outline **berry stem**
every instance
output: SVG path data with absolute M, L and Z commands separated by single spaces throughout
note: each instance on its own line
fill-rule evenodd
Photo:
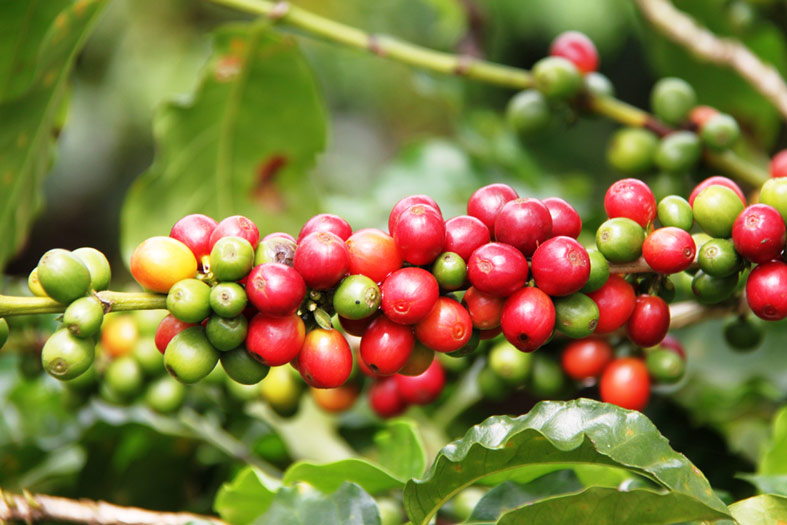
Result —
M 166 295 L 146 293 L 130 293 L 110 291 L 102 291 L 95 294 L 107 307 L 107 311 L 124 311 L 154 309 L 166 309 Z M 0 317 L 35 314 L 58 313 L 64 312 L 68 305 L 65 305 L 46 297 L 23 297 L 0 295 Z

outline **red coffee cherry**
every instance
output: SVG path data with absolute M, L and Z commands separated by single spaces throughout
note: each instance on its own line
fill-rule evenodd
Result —
M 338 315 L 338 319 L 341 326 L 347 334 L 358 337 L 362 337 L 368 327 L 380 314 L 379 313 L 362 319 L 352 320 Z
M 407 404 L 402 398 L 398 388 L 398 384 L 395 377 L 383 377 L 373 383 L 369 390 L 368 395 L 370 405 L 373 411 L 381 418 L 390 418 L 401 414 L 407 408 Z
M 689 115 L 689 121 L 691 122 L 701 131 L 706 122 L 719 113 L 714 107 L 704 106 L 697 106 L 692 109 Z
M 721 176 L 713 176 L 704 180 L 695 187 L 690 194 L 688 201 L 693 206 L 695 198 L 705 189 L 713 185 L 717 185 L 724 186 L 732 190 L 737 194 L 744 206 L 746 206 L 746 202 L 745 195 L 737 184 L 729 178 Z
M 569 343 L 563 350 L 561 361 L 564 372 L 570 377 L 579 381 L 599 377 L 605 368 L 614 359 L 614 351 L 610 344 L 604 339 L 590 338 L 584 338 Z
M 627 323 L 626 331 L 630 340 L 641 347 L 653 347 L 662 341 L 668 332 L 670 323 L 670 313 L 669 306 L 661 297 L 643 294 L 637 297 L 634 309 Z
M 304 341 L 305 335 L 305 327 L 303 322 L 296 314 L 284 317 L 274 317 L 257 314 L 249 322 L 246 340 L 246 347 L 250 354 L 262 363 L 271 366 L 280 366 L 292 361 L 298 354 Z
M 553 237 L 562 236 L 567 236 L 575 239 L 580 235 L 582 228 L 582 221 L 576 209 L 563 199 L 555 197 L 551 197 L 542 200 L 542 203 L 546 206 L 550 213 L 552 220 L 552 229 L 551 234 Z
M 580 72 L 585 73 L 596 71 L 598 66 L 598 54 L 595 46 L 591 40 L 583 33 L 575 31 L 568 31 L 562 33 L 555 38 L 550 47 L 550 56 L 559 56 L 565 58 L 574 64 Z
M 780 261 L 772 261 L 756 266 L 749 275 L 746 285 L 746 296 L 749 306 L 758 317 L 770 321 L 782 320 L 787 316 L 787 264 Z
M 265 241 L 272 238 L 278 237 L 286 239 L 294 242 L 297 240 L 291 234 L 284 232 L 273 232 L 264 236 L 261 240 L 261 241 Z
M 461 215 L 450 219 L 445 224 L 445 240 L 443 252 L 452 252 L 457 253 L 467 263 L 473 251 L 479 247 L 490 242 L 490 232 L 483 222 L 477 218 L 467 215 Z
M 349 273 L 365 275 L 380 284 L 390 273 L 401 268 L 403 261 L 398 249 L 392 237 L 381 230 L 375 229 L 363 229 L 355 232 L 346 241 L 349 253 Z
M 361 338 L 360 347 L 360 356 L 362 361 L 375 375 L 386 376 L 395 374 L 406 364 L 413 351 L 415 340 L 411 327 L 395 323 L 383 315 L 376 318 L 369 326 Z
M 423 204 L 417 204 L 408 208 L 400 214 L 393 231 L 393 238 L 404 260 L 414 265 L 423 265 L 433 262 L 442 251 L 445 237 L 445 224 L 439 211 L 433 207 Z
M 434 307 L 439 297 L 439 286 L 433 275 L 427 271 L 420 268 L 408 267 L 395 271 L 383 282 L 381 287 L 382 299 L 381 308 L 384 314 L 391 320 L 400 324 L 415 324 L 429 314 Z
M 787 149 L 780 151 L 773 156 L 770 163 L 770 173 L 773 178 L 778 178 L 787 176 Z
M 335 388 L 345 383 L 351 374 L 353 366 L 353 358 L 351 349 L 345 338 L 338 330 L 314 329 L 307 334 L 297 358 L 298 369 L 305 382 L 314 388 Z
M 667 334 L 664 338 L 659 345 L 661 348 L 666 349 L 672 351 L 681 357 L 685 362 L 686 358 L 686 354 L 685 350 L 679 340 L 671 334 Z
M 549 239 L 539 246 L 532 258 L 532 273 L 536 286 L 549 295 L 554 296 L 563 296 L 578 292 L 586 283 L 590 274 L 590 261 L 586 249 L 574 239 L 566 236 L 561 236 Z
M 764 263 L 776 258 L 780 255 L 784 248 L 787 235 L 784 220 L 778 210 L 771 206 L 764 204 L 754 204 L 744 209 L 735 220 L 732 231 L 732 238 L 736 251 L 742 256 L 755 263 Z
M 532 256 L 539 244 L 544 242 L 551 236 L 552 228 L 552 222 L 551 215 L 548 209 L 541 201 L 531 198 L 520 198 L 506 203 L 500 211 L 495 222 L 494 234 L 497 241 L 511 245 L 518 249 L 526 256 Z
M 504 305 L 501 318 L 501 325 L 504 336 L 512 344 L 520 350 L 527 352 L 535 350 L 545 343 L 552 335 L 555 325 L 555 311 L 554 306 L 549 296 L 538 288 L 530 287 L 525 287 L 516 292 L 507 299 Z
M 405 197 L 398 201 L 393 207 L 389 215 L 388 226 L 389 233 L 393 235 L 394 230 L 401 214 L 408 208 L 416 204 L 425 204 L 434 208 L 442 216 L 441 211 L 436 201 L 427 195 L 421 194 L 416 194 Z
M 241 215 L 237 215 L 223 219 L 215 228 L 210 237 L 209 244 L 211 251 L 215 244 L 220 238 L 234 236 L 246 239 L 256 251 L 260 237 L 257 226 L 249 219 Z
M 324 213 L 313 216 L 304 224 L 299 233 L 297 240 L 298 244 L 307 235 L 314 232 L 330 232 L 335 234 L 343 240 L 346 241 L 352 233 L 352 228 L 348 222 L 338 215 Z
M 171 314 L 168 314 L 160 323 L 156 330 L 154 339 L 156 347 L 162 355 L 164 353 L 167 346 L 173 337 L 185 329 L 197 325 L 194 323 L 187 323 L 178 319 Z
M 434 359 L 431 365 L 421 374 L 416 376 L 394 375 L 400 396 L 405 403 L 426 405 L 437 399 L 443 390 L 445 383 L 445 373 L 439 359 Z
M 631 358 L 622 358 L 614 361 L 605 368 L 600 381 L 600 396 L 602 401 L 618 405 L 623 408 L 634 410 L 642 410 L 647 406 L 650 395 L 650 379 L 646 365 L 641 359 Z
M 664 227 L 655 230 L 647 236 L 643 244 L 642 253 L 649 266 L 658 273 L 669 274 L 677 273 L 688 269 L 693 262 L 696 254 L 696 248 L 694 240 L 688 232 L 676 227 Z
M 180 241 L 190 249 L 200 265 L 203 257 L 210 255 L 211 250 L 210 243 L 211 236 L 218 223 L 211 217 L 201 214 L 191 214 L 185 216 L 176 222 L 170 232 L 169 236 Z
M 494 242 L 482 246 L 475 250 L 468 261 L 467 270 L 467 277 L 471 284 L 480 291 L 500 297 L 506 297 L 525 285 L 528 275 L 528 266 L 527 261 L 520 251 L 507 244 Z
M 596 291 L 588 293 L 589 297 L 595 301 L 599 309 L 599 319 L 594 333 L 603 334 L 615 331 L 626 323 L 634 310 L 636 299 L 633 287 L 620 276 L 615 274 L 610 276 L 606 283 Z
M 604 201 L 604 207 L 608 218 L 625 217 L 635 221 L 644 228 L 655 219 L 657 211 L 655 198 L 650 188 L 643 182 L 637 179 L 630 178 L 617 181 L 608 188 Z
M 494 234 L 494 229 L 495 221 L 499 212 L 506 203 L 510 201 L 519 198 L 517 192 L 508 185 L 500 183 L 496 183 L 479 188 L 474 192 L 468 200 L 467 209 L 468 215 L 475 217 L 482 221 L 488 228 L 490 234 Z
M 306 285 L 300 273 L 291 267 L 280 263 L 264 263 L 253 268 L 246 281 L 246 293 L 250 301 L 260 313 L 270 316 L 288 316 L 296 313 L 306 294 Z
M 303 238 L 296 249 L 293 262 L 294 269 L 300 273 L 308 287 L 317 290 L 327 290 L 337 284 L 345 275 L 349 268 L 349 254 L 347 246 L 341 238 L 331 232 L 314 232 Z
M 468 312 L 459 302 L 448 297 L 440 297 L 431 312 L 415 325 L 415 335 L 419 341 L 432 350 L 440 352 L 452 352 L 460 349 L 469 341 L 472 334 L 472 321 Z
M 474 328 L 485 331 L 497 328 L 500 324 L 504 299 L 496 296 L 479 291 L 477 288 L 471 286 L 464 294 L 462 300 L 462 304 L 467 310 L 471 318 Z

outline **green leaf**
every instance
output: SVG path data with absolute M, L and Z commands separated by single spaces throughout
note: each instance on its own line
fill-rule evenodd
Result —
M 247 467 L 238 473 L 231 482 L 224 483 L 217 494 L 214 504 L 214 509 L 224 520 L 234 524 L 245 524 L 254 522 L 257 518 L 267 511 L 281 485 L 279 481 L 269 477 L 259 470 L 252 467 Z
M 730 505 L 729 509 L 736 521 L 741 525 L 781 525 L 787 522 L 787 498 L 782 496 L 766 494 L 742 500 Z
M 404 481 L 382 468 L 366 460 L 352 458 L 330 463 L 320 464 L 304 461 L 293 464 L 284 474 L 283 482 L 288 485 L 303 481 L 326 493 L 334 492 L 345 482 L 352 482 L 357 484 L 370 494 L 375 494 L 393 489 L 401 489 L 404 485 Z
M 490 475 L 515 470 L 520 466 L 556 463 L 571 463 L 605 465 L 623 468 L 651 480 L 666 491 L 677 495 L 669 501 L 679 502 L 674 511 L 685 510 L 694 520 L 701 508 L 703 520 L 728 517 L 726 506 L 714 494 L 702 473 L 684 456 L 674 451 L 649 419 L 640 413 L 589 399 L 578 399 L 566 402 L 540 402 L 527 414 L 519 417 L 495 416 L 471 428 L 463 438 L 448 445 L 441 450 L 424 479 L 408 481 L 404 493 L 404 506 L 413 524 L 426 524 L 441 506 L 460 490 Z M 622 500 L 630 496 L 619 496 Z
M 755 486 L 760 494 L 774 494 L 787 496 L 787 475 L 765 475 L 739 474 L 735 477 L 745 480 Z
M 317 210 L 317 195 L 305 173 L 313 164 L 317 155 L 324 147 L 326 135 L 326 112 L 310 69 L 293 40 L 270 31 L 266 23 L 258 23 L 221 27 L 213 36 L 213 51 L 198 87 L 188 100 L 168 103 L 157 114 L 154 125 L 157 153 L 154 163 L 132 186 L 122 209 L 122 246 L 127 257 L 139 242 L 151 236 L 165 234 L 178 218 L 191 213 L 204 213 L 219 220 L 234 214 L 244 215 L 255 221 L 262 232 L 281 230 L 296 232 L 302 222 Z
M 277 494 L 268 511 L 256 520 L 256 524 L 297 525 L 380 525 L 380 514 L 375 502 L 360 486 L 350 483 L 343 483 L 341 487 L 330 495 L 326 495 L 302 485 L 297 487 L 283 487 Z
M 426 454 L 423 443 L 413 420 L 398 419 L 387 423 L 386 427 L 375 435 L 374 440 L 378 448 L 379 454 L 378 460 L 380 464 L 402 481 L 412 478 L 423 476 L 426 466 Z
M 14 254 L 24 240 L 31 222 L 40 207 L 42 182 L 50 165 L 54 131 L 67 89 L 69 74 L 77 55 L 106 2 L 102 0 L 61 1 L 26 0 L 0 3 L 0 134 L 0 237 L 4 238 L 0 246 L 0 268 Z
M 783 407 L 777 413 L 773 419 L 772 428 L 772 437 L 769 445 L 762 455 L 761 459 L 758 466 L 758 473 L 764 475 L 787 474 L 787 407 Z

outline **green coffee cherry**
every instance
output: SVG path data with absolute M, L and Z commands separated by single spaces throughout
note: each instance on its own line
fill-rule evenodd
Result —
M 250 385 L 239 383 L 227 376 L 226 375 L 225 387 L 230 397 L 239 402 L 244 403 L 259 398 L 259 389 L 258 382 Z
M 569 99 L 579 92 L 582 86 L 582 79 L 581 75 L 573 63 L 564 58 L 555 56 L 549 56 L 539 60 L 532 68 L 532 72 L 536 88 L 550 98 L 561 99 Z
M 41 297 L 47 297 L 46 291 L 43 288 L 38 277 L 38 268 L 36 267 L 30 272 L 28 279 L 28 287 L 31 292 L 34 296 Z
M 606 96 L 611 97 L 615 95 L 614 85 L 612 83 L 609 78 L 602 74 L 597 72 L 591 72 L 584 75 L 584 86 L 586 91 L 593 96 Z
M 668 135 L 661 139 L 654 156 L 654 162 L 658 168 L 673 173 L 679 173 L 687 171 L 694 167 L 698 161 L 702 150 L 700 141 L 698 137 L 695 133 L 688 131 L 678 131 Z
M 647 184 L 651 189 L 656 200 L 659 201 L 664 198 L 671 195 L 676 195 L 686 193 L 685 182 L 686 178 L 683 174 L 673 173 L 665 171 L 660 171 L 647 179 Z
M 198 323 L 210 315 L 211 309 L 209 300 L 211 289 L 207 284 L 202 281 L 195 279 L 183 279 L 172 286 L 167 296 L 166 302 L 167 308 L 173 316 L 182 321 L 189 323 Z
M 210 255 L 210 269 L 214 276 L 219 281 L 237 281 L 248 275 L 254 265 L 255 255 L 254 249 L 248 240 L 240 237 L 230 236 L 221 238 L 215 243 Z
M 91 296 L 86 296 L 78 299 L 71 303 L 66 309 L 63 316 L 63 324 L 75 336 L 81 338 L 90 338 L 97 334 L 100 330 L 104 315 L 104 306 L 98 298 Z
M 738 275 L 734 274 L 724 277 L 714 277 L 700 270 L 695 275 L 692 281 L 692 290 L 698 302 L 702 304 L 715 304 L 725 300 L 732 296 L 738 284 Z
M 185 398 L 186 390 L 185 386 L 170 376 L 166 375 L 157 379 L 148 386 L 145 395 L 145 403 L 153 410 L 162 414 L 169 414 L 178 410 L 182 405 Z
M 108 387 L 119 397 L 124 400 L 128 400 L 141 391 L 144 383 L 143 371 L 137 361 L 131 355 L 125 355 L 117 358 L 110 362 L 105 372 L 103 381 L 106 382 Z
M 300 377 L 296 377 L 297 372 L 288 366 L 280 366 L 271 368 L 268 374 L 259 384 L 259 390 L 262 397 L 278 415 L 285 417 L 289 417 L 293 415 L 297 412 L 304 383 L 301 381 Z
M 698 255 L 698 262 L 700 269 L 709 275 L 716 277 L 725 277 L 736 273 L 743 267 L 743 260 L 735 249 L 732 241 L 728 239 L 710 239 L 700 247 Z
M 596 244 L 599 250 L 608 261 L 615 263 L 623 263 L 633 261 L 640 257 L 645 236 L 643 228 L 633 220 L 622 217 L 618 217 L 605 221 L 596 232 Z
M 705 232 L 713 237 L 722 238 L 730 238 L 734 221 L 744 208 L 743 204 L 737 194 L 728 187 L 717 185 L 713 185 L 704 189 L 695 199 L 693 205 L 693 210 L 695 221 Z
M 681 357 L 675 352 L 667 349 L 658 348 L 648 352 L 646 359 L 646 365 L 649 373 L 657 382 L 668 384 L 674 383 L 680 380 L 683 376 L 685 372 L 685 363 Z
M 508 384 L 514 386 L 523 384 L 530 372 L 532 358 L 532 354 L 519 351 L 515 346 L 504 340 L 496 344 L 489 352 L 489 367 L 497 376 Z
M 521 136 L 525 137 L 542 130 L 547 127 L 551 119 L 551 113 L 548 102 L 545 97 L 539 90 L 532 89 L 522 91 L 513 97 L 509 102 L 506 111 L 506 118 L 510 127 Z
M 230 319 L 214 315 L 210 317 L 205 328 L 205 333 L 209 342 L 218 350 L 223 352 L 235 349 L 245 341 L 248 330 L 248 322 L 244 315 L 240 315 Z
M 683 80 L 678 78 L 663 78 L 656 83 L 651 93 L 651 106 L 657 117 L 666 123 L 674 126 L 686 120 L 691 110 L 696 104 L 696 94 L 692 86 Z
M 248 300 L 247 295 L 244 289 L 240 284 L 233 282 L 224 282 L 216 285 L 211 289 L 209 299 L 210 306 L 213 311 L 221 317 L 232 318 L 241 314 L 246 307 Z
M 584 293 L 590 293 L 600 288 L 605 284 L 609 277 L 609 266 L 607 261 L 603 254 L 596 248 L 588 248 L 587 251 L 590 262 L 590 274 L 587 282 L 580 291 Z
M 90 273 L 84 263 L 70 252 L 62 249 L 55 249 L 47 251 L 38 263 L 38 278 L 41 285 L 49 297 L 63 304 L 68 304 L 76 299 L 85 295 L 90 286 Z
M 256 384 L 266 377 L 270 369 L 270 367 L 259 362 L 252 357 L 248 352 L 245 347 L 237 347 L 239 348 L 222 353 L 220 359 L 223 369 L 231 379 L 238 383 L 246 385 Z
M 670 195 L 660 200 L 658 204 L 657 209 L 657 215 L 660 223 L 666 227 L 670 226 L 679 228 L 689 232 L 693 225 L 694 221 L 692 209 L 687 200 L 677 195 Z
M 457 350 L 444 354 L 449 357 L 456 358 L 465 357 L 474 353 L 478 349 L 480 342 L 480 331 L 476 330 L 472 330 L 470 338 L 467 343 Z
M 93 248 L 88 247 L 84 247 L 73 251 L 72 254 L 80 260 L 87 267 L 90 274 L 90 288 L 97 291 L 108 290 L 111 280 L 111 269 L 108 261 L 103 253 Z
M 756 316 L 742 316 L 726 321 L 724 328 L 724 336 L 726 341 L 733 350 L 745 352 L 754 350 L 761 345 L 764 338 L 764 322 Z
M 710 148 L 717 150 L 722 150 L 729 149 L 738 139 L 740 135 L 740 129 L 736 120 L 728 114 L 718 113 L 709 119 L 703 126 L 701 132 L 702 141 Z
M 553 298 L 555 308 L 556 320 L 555 328 L 567 336 L 574 338 L 581 338 L 586 337 L 593 333 L 599 320 L 599 310 L 597 304 L 589 297 L 582 293 L 577 293 L 564 297 Z
M 49 374 L 58 379 L 65 380 L 73 379 L 86 371 L 93 362 L 95 354 L 95 342 L 91 339 L 82 339 L 75 337 L 67 328 L 60 328 L 47 341 L 42 349 L 41 360 L 43 367 Z
M 72 379 L 62 381 L 64 386 L 71 390 L 83 392 L 90 390 L 97 384 L 99 377 L 94 361 L 94 363 L 90 365 L 86 371 Z
M 449 291 L 458 290 L 464 285 L 467 275 L 467 267 L 465 262 L 460 255 L 452 252 L 445 252 L 436 259 L 432 267 L 432 272 L 436 279 L 441 289 Z
M 367 318 L 378 310 L 381 303 L 382 298 L 380 289 L 374 281 L 365 275 L 357 274 L 346 277 L 337 288 L 333 297 L 333 302 L 334 308 L 340 316 L 355 320 Z
M 530 378 L 530 389 L 536 397 L 543 398 L 552 398 L 560 393 L 563 389 L 565 385 L 565 377 L 559 364 L 551 358 L 543 356 L 539 354 L 534 354 L 532 372 Z
M 480 372 L 477 379 L 478 388 L 484 398 L 493 401 L 501 401 L 507 398 L 510 394 L 512 390 L 512 386 L 507 382 L 502 380 L 500 376 L 489 367 L 485 367 Z
M 787 176 L 780 178 L 773 178 L 766 181 L 761 188 L 759 198 L 760 203 L 769 205 L 777 209 L 780 213 L 785 221 L 787 221 Z
M 169 342 L 164 355 L 164 366 L 174 378 L 183 383 L 195 383 L 208 375 L 215 367 L 219 358 L 219 352 L 211 345 L 206 336 L 204 329 L 200 326 L 194 326 L 180 332 Z
M 166 309 L 156 309 L 154 310 L 136 310 L 131 313 L 136 323 L 139 336 L 154 336 L 161 322 L 169 313 Z
M 131 355 L 139 364 L 143 372 L 147 375 L 152 376 L 160 374 L 164 370 L 163 361 L 163 356 L 156 347 L 154 338 L 150 336 L 146 336 L 139 339 L 133 349 Z
M 640 128 L 623 128 L 614 134 L 609 144 L 606 155 L 608 163 L 615 169 L 621 172 L 629 174 L 637 174 L 647 171 L 652 168 L 655 153 L 659 143 L 658 137 L 650 131 Z
M 298 244 L 294 241 L 285 237 L 273 236 L 259 242 L 255 255 L 254 266 L 269 262 L 275 262 L 291 266 L 293 265 L 294 254 Z

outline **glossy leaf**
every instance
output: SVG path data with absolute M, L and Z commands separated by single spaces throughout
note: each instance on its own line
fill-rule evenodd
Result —
M 297 487 L 284 487 L 279 490 L 268 511 L 256 520 L 255 524 L 298 525 L 309 525 L 313 524 L 328 525 L 376 525 L 380 523 L 379 511 L 375 502 L 360 486 L 350 483 L 344 483 L 333 493 L 326 495 L 302 485 Z
M 727 517 L 726 507 L 714 494 L 702 473 L 684 456 L 672 450 L 652 422 L 640 413 L 584 398 L 565 402 L 541 402 L 527 414 L 519 417 L 495 416 L 470 429 L 463 438 L 443 447 L 424 479 L 408 481 L 404 494 L 405 508 L 413 524 L 426 524 L 441 506 L 463 488 L 488 476 L 529 464 L 574 463 L 605 465 L 623 468 L 651 480 L 670 495 L 666 500 L 678 511 L 683 508 L 692 519 L 714 519 Z M 622 494 L 611 488 L 609 493 Z M 647 498 L 657 493 L 648 491 Z
M 767 525 L 787 523 L 787 497 L 769 494 L 765 494 L 736 502 L 729 507 L 731 513 L 739 525 Z
M 378 466 L 366 460 L 352 458 L 325 464 L 320 464 L 304 461 L 293 464 L 285 473 L 283 482 L 288 485 L 303 481 L 326 493 L 334 492 L 345 482 L 351 482 L 361 486 L 367 493 L 374 494 L 393 489 L 401 489 L 404 485 L 404 481 L 396 478 L 393 474 Z
M 224 520 L 234 524 L 244 524 L 251 523 L 266 511 L 273 501 L 277 491 L 281 485 L 279 481 L 271 478 L 253 467 L 247 467 L 239 472 L 231 482 L 224 483 L 217 494 L 214 503 L 214 509 Z
M 414 422 L 410 420 L 399 419 L 389 422 L 384 429 L 377 433 L 374 439 L 379 451 L 378 462 L 402 481 L 422 476 L 426 468 L 426 454 L 423 443 Z
M 69 74 L 76 58 L 96 20 L 106 4 L 104 0 L 71 1 L 55 0 L 44 2 L 28 0 L 0 3 L 0 10 L 0 147 L 0 235 L 3 239 L 0 249 L 0 268 L 14 254 L 26 237 L 30 224 L 41 204 L 42 183 L 50 165 L 54 133 L 67 90 Z
M 735 476 L 746 481 L 755 486 L 760 494 L 774 494 L 787 496 L 787 475 L 760 475 L 740 474 Z
M 317 211 L 317 195 L 306 174 L 325 144 L 326 115 L 315 81 L 294 40 L 270 31 L 265 23 L 221 27 L 213 36 L 213 51 L 197 88 L 190 98 L 165 104 L 155 117 L 154 131 L 158 153 L 151 168 L 135 181 L 125 201 L 122 213 L 122 246 L 127 256 L 139 242 L 151 236 L 167 234 L 170 226 L 188 213 L 203 213 L 218 219 L 239 213 L 253 219 L 262 233 L 277 230 L 297 232 L 307 217 Z

